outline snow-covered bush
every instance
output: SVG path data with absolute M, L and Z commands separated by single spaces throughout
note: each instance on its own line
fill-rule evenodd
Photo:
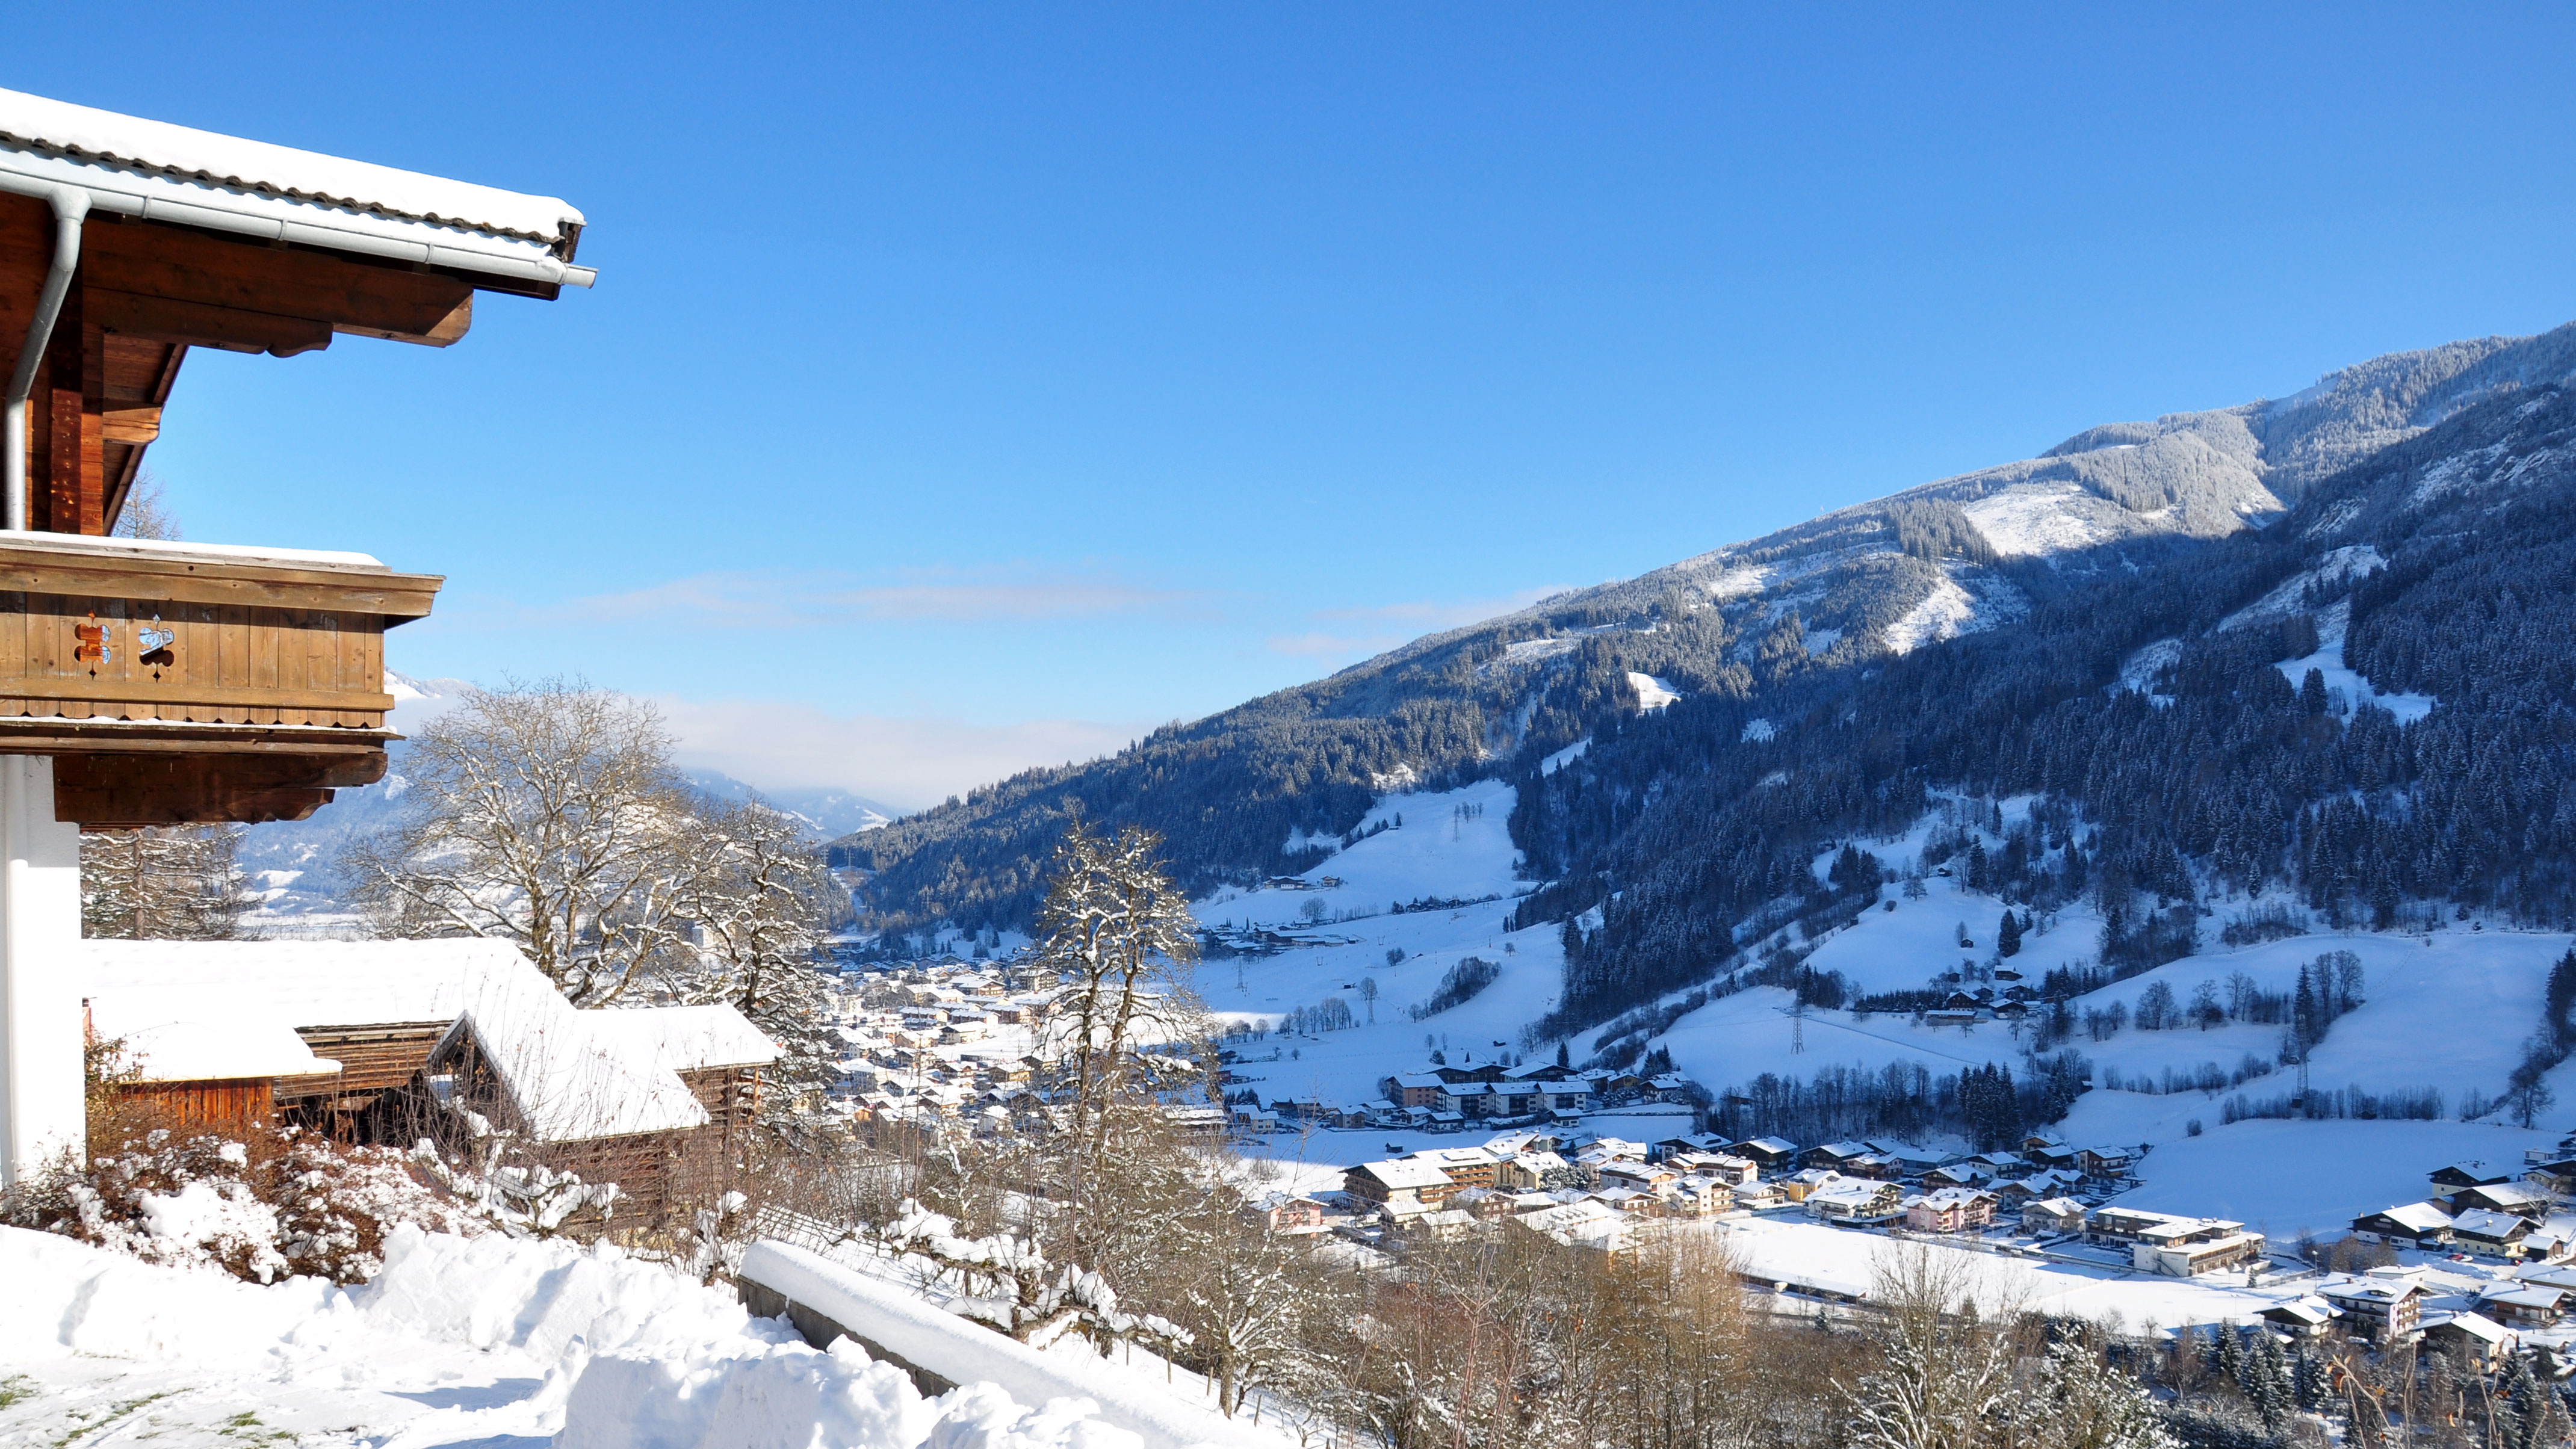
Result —
M 291 1129 L 253 1132 L 244 1140 L 153 1131 L 129 1149 L 100 1156 L 81 1168 L 64 1164 L 8 1203 L 8 1223 L 53 1232 L 159 1264 L 216 1271 L 259 1284 L 301 1274 L 345 1284 L 364 1282 L 382 1267 L 385 1236 L 399 1223 L 470 1235 L 485 1226 L 480 1214 L 419 1174 L 408 1156 L 388 1149 L 339 1147 L 312 1133 Z

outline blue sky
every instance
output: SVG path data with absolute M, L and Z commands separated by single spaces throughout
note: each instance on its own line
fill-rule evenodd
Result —
M 469 338 L 445 352 L 351 339 L 297 360 L 193 354 L 152 460 L 190 537 L 360 549 L 451 579 L 435 617 L 395 635 L 397 668 L 479 680 L 564 673 L 660 699 L 697 759 L 771 787 L 836 784 L 911 807 L 1025 764 L 1085 755 L 1556 588 L 1623 576 L 1920 481 L 2033 453 L 2093 423 L 2280 395 L 2375 353 L 2576 319 L 2574 10 L 2176 7 L 1753 13 L 1700 6 L 491 7 L 119 7 L 112 40 L 77 7 L 16 14 L 0 86 L 573 200 L 601 285 L 551 305 L 486 298 Z

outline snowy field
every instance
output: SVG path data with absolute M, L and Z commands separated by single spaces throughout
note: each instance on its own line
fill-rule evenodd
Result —
M 2191 1280 L 2147 1276 L 2002 1255 L 1931 1242 L 1927 1250 L 1960 1258 L 1970 1275 L 1982 1308 L 2010 1308 L 2102 1320 L 2116 1314 L 2132 1329 L 2151 1321 L 2167 1326 L 2251 1319 L 2256 1312 L 2304 1292 L 2303 1286 L 2246 1289 L 2239 1274 L 2214 1274 Z M 1919 1242 L 1795 1221 L 1758 1219 L 1715 1224 L 1742 1271 L 1754 1277 L 1860 1297 L 1869 1291 L 1879 1257 L 1914 1250 Z

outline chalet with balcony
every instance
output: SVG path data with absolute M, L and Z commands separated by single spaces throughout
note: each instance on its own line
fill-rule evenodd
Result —
M 1995 1198 L 1972 1188 L 1950 1186 L 1904 1201 L 1905 1222 L 1908 1229 L 1916 1232 L 1944 1234 L 1980 1231 L 1993 1221 Z
M 2429 1201 L 2387 1208 L 2355 1218 L 2350 1226 L 2353 1235 L 2365 1241 L 2420 1248 L 2437 1248 L 2450 1243 L 2453 1230 L 2453 1217 Z
M 2412 1341 L 2419 1331 L 2425 1292 L 2418 1270 L 2375 1270 L 2370 1274 L 2326 1281 L 2315 1293 L 2337 1311 L 2353 1336 L 2384 1347 Z

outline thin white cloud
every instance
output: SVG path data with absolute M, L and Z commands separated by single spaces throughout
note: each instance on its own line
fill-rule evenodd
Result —
M 997 566 L 973 569 L 910 569 L 881 578 L 834 570 L 712 571 L 614 593 L 585 596 L 550 605 L 498 607 L 489 622 L 506 624 L 663 622 L 680 626 L 817 625 L 855 621 L 959 622 L 1022 622 L 1117 615 L 1205 619 L 1216 613 L 1207 595 L 1198 591 L 1142 585 L 1101 573 Z
M 768 791 L 833 786 L 912 810 L 1035 766 L 1087 761 L 1123 748 L 1150 731 L 1150 724 L 1057 719 L 985 726 L 954 718 L 838 715 L 803 704 L 738 700 L 708 701 L 661 695 L 655 701 L 680 742 L 678 754 L 686 765 L 716 769 Z
M 1266 642 L 1270 651 L 1291 656 L 1352 661 L 1392 649 L 1421 636 L 1471 624 L 1521 610 L 1564 590 L 1554 586 L 1524 590 L 1498 598 L 1408 601 L 1380 605 L 1313 610 L 1310 617 L 1319 623 L 1361 626 L 1337 630 L 1328 628 L 1270 637 Z
M 1509 595 L 1476 599 L 1403 601 L 1381 605 L 1319 610 L 1313 616 L 1320 620 L 1372 621 L 1417 628 L 1422 634 L 1463 626 L 1523 610 L 1546 598 L 1565 591 L 1563 585 L 1520 590 Z

